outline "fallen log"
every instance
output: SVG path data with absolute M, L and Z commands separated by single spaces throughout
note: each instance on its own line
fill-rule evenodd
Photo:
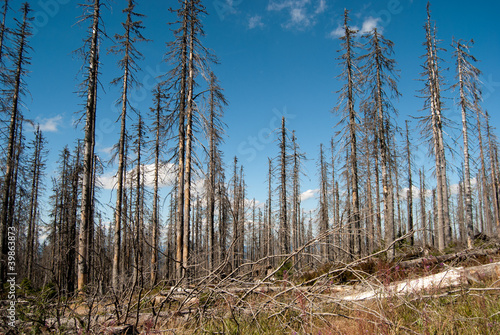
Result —
M 500 248 L 490 248 L 492 249 L 474 250 L 466 250 L 456 253 L 437 256 L 428 256 L 406 261 L 402 261 L 396 264 L 402 268 L 411 268 L 423 264 L 427 265 L 440 263 L 449 261 L 454 260 L 460 261 L 468 259 L 472 257 L 489 256 L 493 255 L 500 254 Z
M 500 278 L 500 262 L 465 268 L 461 267 L 455 268 L 451 268 L 445 271 L 435 274 L 419 278 L 394 283 L 387 286 L 383 286 L 373 290 L 364 291 L 340 298 L 340 300 L 349 301 L 357 301 L 378 298 L 384 298 L 396 295 L 404 295 L 416 293 L 426 290 L 438 290 L 463 285 L 467 285 L 472 282 L 483 282 L 488 279 L 496 280 Z

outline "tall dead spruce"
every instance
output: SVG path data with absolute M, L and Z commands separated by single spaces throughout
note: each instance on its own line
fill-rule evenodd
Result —
M 201 22 L 201 16 L 208 14 L 200 0 L 179 0 L 180 8 L 174 11 L 177 15 L 179 27 L 174 32 L 174 40 L 168 44 L 168 60 L 174 67 L 169 71 L 164 85 L 171 94 L 174 103 L 172 107 L 178 123 L 178 143 L 176 151 L 177 163 L 177 206 L 176 229 L 176 276 L 178 280 L 186 276 L 189 263 L 190 223 L 192 172 L 194 164 L 193 148 L 195 140 L 195 123 L 199 120 L 198 115 L 199 111 L 195 99 L 196 79 L 199 73 L 208 76 L 208 64 L 216 61 L 214 56 L 201 44 L 200 37 L 205 36 Z
M 31 22 L 33 18 L 29 16 L 31 11 L 27 2 L 22 5 L 21 11 L 23 16 L 22 21 L 16 20 L 17 27 L 13 34 L 15 51 L 12 52 L 13 62 L 13 68 L 5 73 L 7 92 L 5 100 L 6 108 L 10 113 L 10 120 L 8 124 L 5 174 L 3 180 L 0 226 L 0 292 L 6 280 L 8 244 L 7 240 L 8 228 L 13 226 L 13 203 L 16 186 L 16 181 L 15 174 L 17 161 L 16 154 L 17 141 L 21 138 L 19 127 L 23 119 L 21 111 L 21 98 L 26 92 L 24 78 L 27 72 L 26 67 L 30 64 L 28 39 L 32 35 L 31 30 Z
M 390 145 L 389 140 L 394 127 L 391 122 L 391 115 L 396 113 L 390 98 L 397 98 L 400 94 L 397 88 L 397 74 L 395 66 L 396 64 L 395 60 L 390 58 L 393 53 L 393 43 L 382 36 L 377 29 L 363 36 L 368 40 L 365 47 L 369 52 L 359 58 L 365 63 L 362 68 L 363 80 L 367 89 L 367 96 L 362 103 L 363 109 L 370 111 L 372 121 L 373 125 L 372 130 L 375 134 L 376 144 L 377 148 L 376 152 L 380 155 L 380 160 L 382 171 L 382 182 L 384 210 L 385 243 L 387 248 L 393 241 L 395 236 L 394 207 L 393 195 L 394 191 L 390 175 L 391 157 Z M 388 249 L 389 257 L 393 258 L 393 249 Z
M 349 176 L 348 185 L 350 192 L 350 214 L 348 217 L 348 229 L 353 241 L 350 247 L 350 253 L 358 257 L 361 253 L 360 211 L 358 176 L 357 143 L 357 133 L 359 125 L 357 123 L 357 113 L 355 109 L 355 98 L 359 91 L 359 74 L 355 52 L 355 48 L 359 47 L 355 40 L 356 31 L 350 28 L 348 24 L 349 22 L 348 10 L 344 10 L 344 17 L 343 36 L 339 38 L 342 42 L 340 52 L 344 52 L 339 58 L 344 69 L 339 76 L 345 83 L 340 91 L 339 103 L 335 110 L 341 112 L 342 116 L 342 122 L 347 123 L 347 132 L 349 148 L 348 155 Z
M 431 21 L 430 10 L 430 6 L 428 3 L 427 8 L 427 20 L 425 25 L 426 39 L 424 45 L 426 48 L 423 76 L 425 81 L 425 87 L 422 91 L 425 97 L 425 108 L 430 109 L 430 116 L 423 118 L 424 124 L 424 133 L 426 134 L 431 130 L 433 152 L 435 157 L 436 193 L 436 218 L 437 222 L 436 226 L 438 243 L 438 250 L 443 251 L 446 245 L 451 239 L 449 215 L 448 188 L 447 184 L 446 169 L 445 147 L 443 136 L 443 124 L 441 88 L 441 80 L 439 62 L 439 58 L 437 52 L 442 49 L 438 48 L 436 37 L 436 29 Z
M 37 232 L 38 228 L 39 210 L 39 195 L 42 182 L 43 172 L 46 165 L 44 157 L 47 152 L 44 148 L 46 141 L 42 134 L 39 126 L 36 127 L 35 134 L 35 138 L 33 142 L 33 150 L 32 163 L 30 171 L 31 177 L 31 190 L 27 235 L 27 252 L 25 265 L 28 279 L 31 281 L 33 280 L 35 253 Z
M 119 269 L 121 251 L 123 218 L 124 175 L 126 171 L 125 160 L 126 123 L 128 110 L 137 111 L 130 105 L 129 96 L 129 91 L 138 84 L 134 74 L 138 71 L 137 60 L 143 57 L 135 46 L 136 42 L 146 41 L 141 32 L 143 28 L 141 19 L 143 15 L 135 12 L 136 0 L 128 0 L 128 6 L 123 11 L 126 15 L 126 20 L 122 25 L 125 31 L 123 35 L 114 35 L 118 45 L 111 48 L 110 52 L 124 56 L 117 64 L 123 72 L 123 75 L 113 80 L 112 84 L 117 85 L 122 84 L 121 95 L 117 103 L 121 108 L 120 118 L 121 122 L 118 149 L 118 164 L 116 194 L 115 223 L 113 242 L 112 285 L 115 290 L 120 289 L 120 273 Z
M 101 4 L 100 0 L 94 0 L 80 6 L 84 9 L 84 14 L 80 22 L 90 20 L 91 24 L 89 28 L 89 37 L 84 40 L 84 47 L 80 50 L 86 64 L 85 68 L 88 72 L 82 86 L 82 95 L 86 96 L 85 113 L 86 122 L 85 125 L 85 134 L 83 142 L 83 167 L 81 207 L 81 218 L 79 235 L 78 266 L 77 274 L 78 292 L 83 293 L 89 279 L 89 258 L 90 256 L 89 247 L 91 243 L 91 232 L 93 229 L 93 192 L 94 186 L 93 182 L 95 137 L 95 129 L 97 97 L 99 55 L 98 45 L 101 32 L 100 27 Z
M 475 103 L 475 97 L 479 95 L 478 87 L 480 87 L 479 77 L 480 72 L 473 64 L 476 60 L 469 52 L 469 45 L 461 41 L 454 41 L 453 46 L 455 50 L 454 55 L 456 61 L 457 83 L 454 87 L 458 87 L 460 97 L 458 104 L 461 110 L 462 120 L 463 151 L 464 157 L 464 184 L 465 206 L 465 224 L 467 231 L 467 245 L 469 249 L 473 247 L 474 228 L 473 225 L 472 197 L 469 150 L 469 137 L 468 133 L 469 125 L 469 113 L 477 107 Z
M 165 106 L 167 98 L 164 94 L 159 86 L 157 86 L 154 91 L 154 96 L 153 100 L 154 106 L 150 111 L 153 118 L 153 129 L 155 134 L 155 138 L 153 144 L 154 168 L 153 191 L 153 203 L 151 225 L 151 272 L 150 281 L 152 286 L 154 286 L 158 279 L 158 264 L 159 242 L 160 229 L 159 186 L 159 179 L 160 167 L 163 165 L 160 158 L 161 154 L 161 143 L 163 143 L 165 139 L 165 133 L 164 110 L 169 106 Z
M 209 97 L 209 114 L 207 122 L 207 134 L 209 143 L 208 168 L 208 179 L 206 183 L 207 189 L 207 213 L 208 247 L 209 253 L 208 258 L 210 271 L 215 268 L 216 251 L 215 230 L 215 210 L 217 183 L 219 178 L 218 175 L 222 167 L 222 153 L 218 147 L 223 141 L 222 137 L 224 133 L 224 125 L 221 120 L 223 115 L 223 107 L 228 104 L 223 94 L 223 91 L 214 73 L 210 72 Z M 220 202 L 219 206 L 223 206 Z

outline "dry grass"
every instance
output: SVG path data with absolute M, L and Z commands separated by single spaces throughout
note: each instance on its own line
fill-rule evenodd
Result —
M 436 273 L 449 266 L 467 266 L 488 263 L 500 260 L 499 254 L 489 257 L 479 257 L 443 264 L 424 261 L 411 268 L 399 267 L 398 262 L 386 262 L 381 258 L 373 257 L 364 262 L 348 264 L 327 264 L 310 271 L 302 272 L 295 271 L 287 264 L 287 271 L 276 269 L 278 280 L 249 281 L 237 276 L 216 282 L 208 277 L 199 281 L 199 285 L 183 293 L 159 285 L 151 290 L 133 290 L 117 295 L 89 295 L 88 299 L 64 299 L 51 287 L 35 292 L 25 289 L 18 293 L 27 301 L 19 307 L 19 323 L 17 331 L 28 334 L 83 334 L 88 333 L 111 334 L 120 332 L 119 325 L 127 324 L 142 334 L 386 334 L 500 334 L 500 283 L 498 278 L 491 278 L 441 290 L 431 289 L 408 295 L 359 301 L 344 301 L 342 297 L 367 288 L 382 288 L 395 281 L 409 279 Z

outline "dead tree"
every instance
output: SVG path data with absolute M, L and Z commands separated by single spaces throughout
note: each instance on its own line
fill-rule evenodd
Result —
M 290 229 L 288 223 L 288 212 L 287 207 L 288 203 L 287 184 L 288 183 L 287 176 L 287 170 L 289 158 L 288 151 L 288 138 L 285 125 L 285 119 L 283 116 L 280 130 L 279 141 L 280 154 L 279 157 L 279 164 L 278 166 L 280 175 L 279 194 L 280 199 L 279 204 L 280 208 L 279 225 L 279 239 L 280 253 L 284 255 L 290 252 Z
M 100 24 L 101 8 L 101 4 L 100 0 L 94 0 L 80 6 L 84 9 L 84 14 L 81 21 L 91 20 L 91 24 L 89 30 L 89 37 L 84 40 L 84 47 L 81 51 L 84 61 L 87 63 L 86 68 L 87 72 L 85 80 L 82 84 L 84 87 L 81 95 L 86 96 L 85 113 L 86 122 L 85 125 L 85 134 L 83 144 L 83 172 L 81 207 L 81 217 L 79 239 L 78 262 L 78 291 L 83 294 L 89 280 L 89 273 L 90 269 L 88 264 L 90 256 L 89 247 L 91 243 L 90 236 L 93 228 L 92 205 L 92 195 L 94 190 L 93 179 L 95 136 L 95 129 L 98 79 L 99 53 L 98 45 L 101 32 Z M 87 45 L 89 49 L 86 50 Z
M 441 82 L 438 51 L 443 49 L 438 48 L 436 37 L 436 30 L 431 21 L 430 12 L 430 5 L 428 2 L 427 9 L 427 20 L 425 26 L 426 36 L 426 40 L 424 44 L 426 50 L 423 76 L 425 81 L 425 87 L 422 91 L 425 97 L 425 108 L 430 109 L 430 116 L 424 118 L 424 132 L 431 131 L 433 153 L 435 157 L 435 172 L 437 184 L 436 193 L 436 209 L 438 248 L 442 252 L 451 238 L 450 229 L 448 195 L 448 190 L 446 172 L 446 165 L 445 148 L 443 134 L 443 118 L 442 111 L 443 107 L 441 99 Z
M 2 73 L 5 71 L 4 66 L 5 66 L 4 62 L 5 48 L 4 44 L 6 32 L 8 31 L 6 27 L 6 23 L 7 11 L 9 7 L 8 0 L 4 0 L 4 2 L 2 6 L 1 20 L 0 25 L 0 69 Z M 2 105 L 2 110 L 4 107 L 2 103 Z
M 292 179 L 292 203 L 291 226 L 291 244 L 292 250 L 295 250 L 301 246 L 301 239 L 300 237 L 303 230 L 301 223 L 301 208 L 300 185 L 301 162 L 305 158 L 305 154 L 301 153 L 294 130 L 292 133 L 292 148 L 293 152 L 291 157 L 293 162 Z
M 27 277 L 31 282 L 33 279 L 33 268 L 35 256 L 35 248 L 37 244 L 35 240 L 37 237 L 36 231 L 38 230 L 39 210 L 39 196 L 42 183 L 41 179 L 46 165 L 44 157 L 46 153 L 45 147 L 46 142 L 38 125 L 35 131 L 35 138 L 33 142 L 33 154 L 31 160 L 32 163 L 30 172 L 31 176 L 31 184 L 29 212 L 27 235 L 26 262 L 25 264 L 27 273 Z
M 144 235 L 143 219 L 144 215 L 144 178 L 141 177 L 144 170 L 142 163 L 142 153 L 144 149 L 145 141 L 145 133 L 144 124 L 141 115 L 139 114 L 137 123 L 135 126 L 136 135 L 134 143 L 134 150 L 136 155 L 135 164 L 135 183 L 134 188 L 136 192 L 134 208 L 135 206 L 134 227 L 134 263 L 133 280 L 138 285 L 142 285 L 144 279 L 143 274 L 144 270 L 143 266 L 144 262 L 144 246 L 145 242 Z
M 264 251 L 265 249 L 265 255 L 267 258 L 267 262 L 266 262 L 268 266 L 275 263 L 271 263 L 271 258 L 273 251 L 273 233 L 272 235 L 273 227 L 273 217 L 272 194 L 273 168 L 272 159 L 268 158 L 268 167 L 269 165 L 268 172 L 268 198 L 266 202 L 266 208 L 265 215 L 266 213 L 265 226 L 265 246 Z
M 354 235 L 353 238 L 352 252 L 355 256 L 359 256 L 361 252 L 360 212 L 358 183 L 357 134 L 357 113 L 355 110 L 355 97 L 359 90 L 359 74 L 357 71 L 357 59 L 355 55 L 355 49 L 358 45 L 355 41 L 356 31 L 352 29 L 348 26 L 349 20 L 348 13 L 345 9 L 344 14 L 343 36 L 339 38 L 342 42 L 340 52 L 344 52 L 339 58 L 343 67 L 343 71 L 339 78 L 346 82 L 340 92 L 339 103 L 335 110 L 341 112 L 343 121 L 347 123 L 348 131 L 348 143 L 350 147 L 348 163 L 349 169 L 349 177 L 348 188 L 350 191 L 351 213 L 348 217 L 348 227 Z
M 15 178 L 16 164 L 16 138 L 20 138 L 18 133 L 19 125 L 22 119 L 22 114 L 20 109 L 22 96 L 26 93 L 24 78 L 27 72 L 27 67 L 30 63 L 30 59 L 28 55 L 30 48 L 28 44 L 28 40 L 31 35 L 31 21 L 34 19 L 29 16 L 31 11 L 30 7 L 28 3 L 24 3 L 22 7 L 23 16 L 22 21 L 16 20 L 17 27 L 14 33 L 14 44 L 15 50 L 13 53 L 13 69 L 7 72 L 7 99 L 10 111 L 10 120 L 8 124 L 8 134 L 6 154 L 6 166 L 3 181 L 0 227 L 0 290 L 3 290 L 3 285 L 6 281 L 7 267 L 7 237 L 8 227 L 14 225 L 12 221 L 14 208 L 12 206 L 14 198 L 12 196 L 16 188 Z
M 116 290 L 120 290 L 120 270 L 119 266 L 120 262 L 122 235 L 123 205 L 124 181 L 124 174 L 126 173 L 125 158 L 126 124 L 128 109 L 134 110 L 129 101 L 129 93 L 132 88 L 138 84 L 135 75 L 138 69 L 137 60 L 143 57 L 134 44 L 137 42 L 146 41 L 141 32 L 143 28 L 141 18 L 144 16 L 134 11 L 136 5 L 135 0 L 128 0 L 128 6 L 122 11 L 127 15 L 126 20 L 122 25 L 125 31 L 123 35 L 115 35 L 117 45 L 110 49 L 110 52 L 124 56 L 118 63 L 119 68 L 123 71 L 123 75 L 113 80 L 111 84 L 118 85 L 121 83 L 121 95 L 117 103 L 121 108 L 120 121 L 121 119 L 120 136 L 118 146 L 118 164 L 116 194 L 115 221 L 113 245 L 112 280 L 112 287 Z
M 168 59 L 174 66 L 168 74 L 166 84 L 175 101 L 174 111 L 178 124 L 178 144 L 176 153 L 178 164 L 177 182 L 178 192 L 176 237 L 176 269 L 178 280 L 184 276 L 188 267 L 189 257 L 190 221 L 192 174 L 194 162 L 193 144 L 195 139 L 194 124 L 197 120 L 198 110 L 195 101 L 196 96 L 194 90 L 196 86 L 196 78 L 199 73 L 208 76 L 208 64 L 217 60 L 201 43 L 200 38 L 205 36 L 201 22 L 201 16 L 207 14 L 201 0 L 179 0 L 180 8 L 175 11 L 180 27 L 174 31 L 174 41 L 169 43 Z
M 419 183 L 420 192 L 419 190 L 420 202 L 420 220 L 422 232 L 422 240 L 423 246 L 424 248 L 428 246 L 428 232 L 426 214 L 427 214 L 426 207 L 426 189 L 424 172 L 423 168 L 419 170 L 420 184 Z
M 209 144 L 208 164 L 207 197 L 207 216 L 209 249 L 209 269 L 213 270 L 215 266 L 216 249 L 215 228 L 215 209 L 218 174 L 221 168 L 222 154 L 218 146 L 223 142 L 224 124 L 222 123 L 223 109 L 227 104 L 223 91 L 214 73 L 212 71 L 210 75 L 209 95 L 209 116 L 207 122 L 207 132 Z
M 493 206 L 495 218 L 495 224 L 497 229 L 497 233 L 500 237 L 500 188 L 498 174 L 498 167 L 496 161 L 496 144 L 492 134 L 491 133 L 491 128 L 489 124 L 489 116 L 486 111 L 486 129 L 488 142 L 490 165 L 490 169 L 492 189 L 493 202 Z
M 225 174 L 220 165 L 219 170 L 217 188 L 217 196 L 219 204 L 218 221 L 219 240 L 218 243 L 219 265 L 226 261 L 227 253 L 228 223 L 229 214 L 228 214 L 230 205 L 228 200 L 228 196 L 227 191 L 225 184 Z M 225 271 L 226 269 L 222 270 Z
M 486 219 L 486 230 L 491 236 L 493 233 L 493 221 L 492 214 L 490 208 L 487 204 L 491 203 L 490 202 L 490 197 L 489 193 L 490 188 L 487 182 L 485 152 L 482 134 L 482 118 L 484 114 L 479 104 L 479 97 L 477 94 L 474 98 L 474 109 L 476 112 L 477 130 L 478 138 L 478 142 L 480 157 L 479 156 L 480 164 L 480 181 L 481 191 L 482 195 L 479 195 L 480 201 L 480 206 L 479 210 L 484 214 L 480 216 Z
M 164 130 L 165 130 L 163 118 L 164 108 L 167 108 L 164 105 L 167 98 L 163 93 L 159 85 L 154 89 L 154 98 L 153 100 L 154 106 L 151 110 L 151 114 L 154 119 L 153 124 L 153 128 L 155 135 L 153 146 L 154 166 L 153 189 L 153 203 L 151 223 L 151 270 L 150 283 L 152 287 L 156 284 L 158 276 L 158 263 L 159 241 L 160 228 L 159 225 L 160 218 L 159 209 L 159 172 L 161 164 L 160 160 L 161 150 L 161 144 L 165 142 Z
M 323 149 L 323 145 L 320 143 L 319 169 L 320 179 L 320 189 L 319 212 L 319 235 L 321 238 L 319 239 L 320 245 L 320 256 L 323 263 L 327 263 L 329 260 L 329 244 L 330 239 L 328 234 L 329 226 L 328 203 L 328 197 L 327 195 L 329 187 L 328 182 L 327 166 L 325 160 Z
M 363 141 L 363 148 L 365 153 L 364 166 L 364 173 L 366 177 L 365 186 L 366 184 L 364 205 L 365 221 L 365 235 L 364 242 L 366 245 L 366 252 L 371 253 L 374 249 L 374 218 L 372 190 L 372 161 L 373 157 L 372 150 L 373 145 L 376 145 L 370 135 L 373 124 L 369 117 L 366 108 L 365 111 L 365 119 L 363 127 L 364 132 Z
M 375 152 L 380 156 L 380 160 L 382 172 L 382 182 L 384 209 L 385 243 L 387 247 L 393 242 L 394 238 L 395 225 L 394 220 L 394 203 L 392 199 L 394 191 L 390 176 L 391 172 L 390 166 L 391 158 L 389 138 L 393 127 L 391 116 L 397 114 L 390 99 L 397 99 L 400 94 L 397 88 L 397 73 L 395 60 L 390 58 L 393 54 L 393 43 L 382 36 L 376 29 L 363 36 L 368 40 L 365 47 L 369 52 L 359 58 L 364 62 L 362 69 L 364 84 L 367 89 L 367 97 L 362 101 L 363 108 L 373 113 L 372 117 L 377 149 Z M 389 249 L 389 257 L 393 258 L 393 249 Z
M 474 100 L 478 93 L 480 71 L 472 64 L 477 60 L 469 53 L 469 45 L 459 41 L 454 41 L 453 46 L 455 48 L 454 57 L 456 58 L 457 74 L 457 84 L 454 86 L 459 88 L 460 99 L 458 104 L 461 110 L 462 118 L 463 151 L 464 155 L 464 191 L 465 203 L 465 225 L 467 229 L 467 245 L 469 249 L 473 247 L 474 228 L 473 226 L 472 195 L 470 169 L 468 125 L 469 119 L 468 112 L 475 109 Z
M 175 254 L 176 274 L 176 279 L 180 280 L 184 274 L 183 266 L 184 220 L 184 182 L 185 160 L 185 123 L 187 91 L 188 63 L 189 6 L 187 0 L 179 1 L 181 7 L 175 11 L 178 17 L 180 27 L 174 31 L 174 40 L 168 43 L 169 50 L 167 55 L 170 62 L 174 64 L 173 68 L 168 74 L 167 82 L 169 91 L 175 92 L 174 110 L 176 114 L 178 122 L 178 134 L 177 139 L 178 143 L 176 155 L 177 157 L 177 172 L 176 231 L 176 250 Z
M 409 240 L 410 245 L 414 246 L 414 234 L 412 233 L 414 229 L 413 210 L 413 192 L 412 169 L 412 159 L 410 141 L 409 132 L 408 121 L 407 119 L 405 123 L 406 127 L 406 145 L 405 147 L 406 151 L 408 170 L 407 169 L 408 179 L 407 207 L 408 222 L 407 223 L 408 233 L 411 233 Z

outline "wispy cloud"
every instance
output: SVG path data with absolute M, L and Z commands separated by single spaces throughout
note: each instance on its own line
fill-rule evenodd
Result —
M 342 26 L 338 26 L 335 30 L 331 31 L 329 35 L 332 38 L 339 38 L 343 36 L 344 36 L 344 28 Z
M 326 5 L 326 0 L 320 0 L 319 3 L 319 4 L 315 11 L 316 14 L 320 14 L 326 11 L 327 6 Z
M 248 27 L 250 29 L 258 28 L 262 28 L 264 27 L 264 23 L 262 21 L 262 17 L 258 15 L 256 15 L 251 17 L 250 16 Z
M 237 13 L 237 9 L 236 11 L 234 0 L 225 0 L 225 5 L 226 13 L 224 14 L 235 14 Z
M 43 118 L 37 117 L 34 124 L 38 124 L 40 126 L 40 130 L 44 132 L 58 132 L 59 128 L 62 124 L 63 117 L 62 115 L 58 115 L 51 118 Z
M 312 198 L 316 196 L 316 195 L 319 191 L 319 189 L 314 189 L 316 190 L 308 190 L 302 193 L 301 196 L 301 201 L 304 201 Z
M 376 27 L 381 33 L 383 28 L 379 26 L 379 24 L 380 18 L 367 17 L 364 21 L 361 28 L 360 33 L 363 34 L 373 31 Z
M 362 23 L 361 30 L 357 25 L 350 26 L 350 29 L 359 32 L 358 36 L 372 32 L 376 27 L 381 34 L 383 32 L 383 28 L 380 24 L 380 18 L 375 18 L 370 16 L 365 18 Z M 337 38 L 344 37 L 345 33 L 343 25 L 339 24 L 336 29 L 330 32 L 329 37 L 332 38 Z
M 99 149 L 99 153 L 100 152 L 108 156 L 111 156 L 114 148 L 115 148 L 115 146 L 112 146 L 108 147 L 103 147 Z
M 161 166 L 159 170 L 159 186 L 162 187 L 173 186 L 176 180 L 175 165 L 169 163 Z M 98 179 L 103 188 L 108 190 L 116 187 L 117 179 L 115 173 L 111 173 L 103 175 Z M 154 184 L 154 164 L 150 164 L 148 165 L 142 165 L 141 170 L 144 174 L 145 182 L 146 186 L 152 187 Z M 132 178 L 136 173 L 136 168 L 127 171 L 127 178 Z
M 317 16 L 326 10 L 326 0 L 270 0 L 267 9 L 269 11 L 275 11 L 279 12 L 284 10 L 288 11 L 289 16 L 289 20 L 281 25 L 287 29 L 293 29 L 291 28 L 303 29 L 315 25 Z

